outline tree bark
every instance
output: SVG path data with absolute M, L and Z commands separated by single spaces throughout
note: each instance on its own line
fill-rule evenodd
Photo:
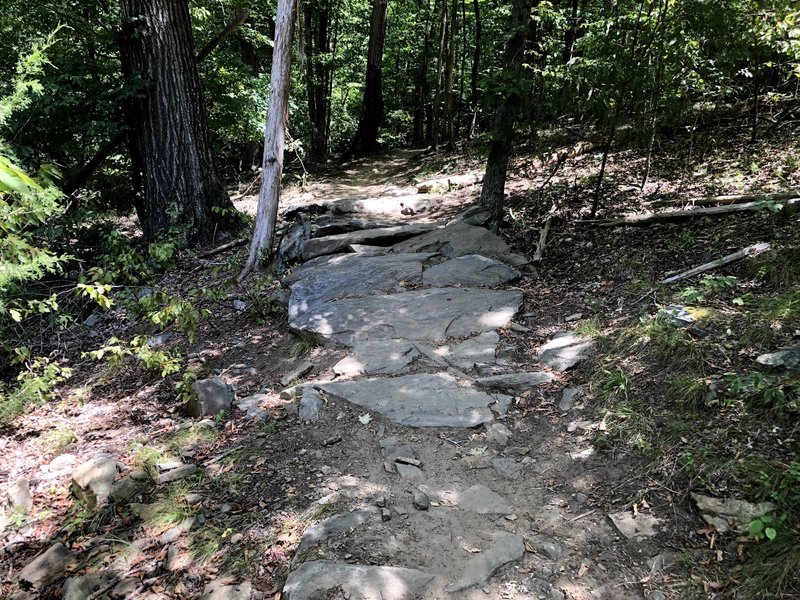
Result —
M 311 133 L 310 156 L 313 161 L 320 161 L 326 159 L 329 153 L 328 125 L 330 114 L 329 80 L 332 75 L 329 62 L 330 46 L 329 26 L 331 9 L 329 1 L 314 3 L 306 3 L 304 7 L 305 21 L 306 82 L 308 101 L 309 118 L 311 125 Z
M 495 105 L 495 114 L 491 145 L 480 198 L 480 202 L 491 214 L 490 225 L 495 231 L 502 222 L 505 185 L 509 160 L 513 145 L 513 130 L 521 99 L 517 90 L 497 98 Z M 504 80 L 520 75 L 531 14 L 533 0 L 514 0 L 510 23 L 512 34 L 506 45 L 504 56 Z
M 425 10 L 424 30 L 423 34 L 424 38 L 421 54 L 419 57 L 419 66 L 415 83 L 414 111 L 413 112 L 413 130 L 412 139 L 415 144 L 419 144 L 423 142 L 425 138 L 424 132 L 425 128 L 426 106 L 428 99 L 429 91 L 428 78 L 430 39 L 431 32 L 430 27 L 430 12 L 423 2 L 423 0 L 417 0 L 418 16 Z
M 468 138 L 473 138 L 476 126 L 478 111 L 478 80 L 481 50 L 482 25 L 479 0 L 473 0 L 473 6 L 475 17 L 475 41 L 471 74 L 471 103 L 472 117 L 468 133 Z
M 285 136 L 290 80 L 292 41 L 297 0 L 279 0 L 277 9 L 267 122 L 265 135 L 262 177 L 253 236 L 247 261 L 237 280 L 242 281 L 264 256 L 271 250 L 280 199 L 282 174 L 283 170 Z
M 439 142 L 440 116 L 440 110 L 442 86 L 442 78 L 447 30 L 447 0 L 441 0 L 442 4 L 441 6 L 439 36 L 439 47 L 437 63 L 435 89 L 432 110 L 432 121 L 431 134 L 429 142 L 431 150 L 436 150 Z
M 457 0 L 452 0 L 451 14 L 448 25 L 448 34 L 446 66 L 446 76 L 445 74 L 446 88 L 445 108 L 446 114 L 447 149 L 451 151 L 455 149 L 455 130 L 454 91 L 453 87 L 454 77 L 455 51 L 457 32 Z
M 387 12 L 388 0 L 373 0 L 365 86 L 362 112 L 358 128 L 350 149 L 347 156 L 371 154 L 379 150 L 378 132 L 384 117 L 384 102 L 382 92 L 382 63 L 387 21 Z
M 146 239 L 153 240 L 174 230 L 183 231 L 187 243 L 208 242 L 238 226 L 239 220 L 216 172 L 194 50 L 188 4 L 187 0 L 121 0 L 122 36 L 122 64 L 126 77 L 139 91 L 129 103 L 127 114 L 130 124 L 135 168 L 140 169 L 143 186 L 142 201 L 137 212 Z

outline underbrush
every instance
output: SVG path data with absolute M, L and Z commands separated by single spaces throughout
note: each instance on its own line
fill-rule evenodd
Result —
M 755 502 L 770 501 L 775 510 L 751 522 L 747 530 L 722 535 L 713 547 L 721 549 L 712 560 L 692 560 L 689 567 L 696 582 L 714 581 L 732 593 L 731 597 L 768 598 L 798 597 L 800 590 L 796 572 L 800 564 L 800 446 L 800 369 L 768 368 L 755 358 L 799 342 L 800 328 L 800 246 L 789 244 L 740 269 L 739 276 L 710 276 L 662 294 L 664 299 L 657 309 L 642 315 L 635 322 L 610 330 L 600 340 L 601 356 L 590 383 L 602 423 L 594 440 L 599 451 L 631 453 L 642 462 L 645 478 L 688 499 L 691 492 Z

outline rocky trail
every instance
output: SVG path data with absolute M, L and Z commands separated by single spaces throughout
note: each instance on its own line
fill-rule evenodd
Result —
M 239 434 L 203 458 L 192 445 L 181 441 L 171 458 L 154 464 L 155 472 L 132 468 L 120 432 L 86 448 L 87 461 L 57 457 L 31 480 L 39 499 L 44 482 L 68 481 L 89 508 L 109 506 L 91 518 L 96 538 L 83 538 L 69 549 L 61 542 L 43 544 L 41 553 L 19 571 L 5 573 L 15 598 L 177 598 L 323 600 L 501 599 L 667 598 L 658 585 L 675 560 L 667 539 L 680 517 L 614 493 L 629 478 L 627 457 L 596 455 L 591 437 L 602 425 L 588 408 L 589 391 L 573 370 L 594 352 L 594 340 L 575 331 L 580 314 L 544 320 L 539 300 L 518 285 L 533 271 L 528 259 L 483 226 L 488 215 L 473 204 L 474 190 L 428 195 L 386 181 L 403 173 L 408 160 L 375 162 L 288 200 L 284 213 L 295 220 L 285 234 L 284 259 L 301 261 L 281 281 L 289 291 L 288 318 L 291 329 L 323 343 L 309 358 L 293 362 L 267 354 L 263 369 L 238 363 L 194 384 L 188 419 L 180 411 L 150 427 L 150 438 L 168 430 L 201 438 L 215 429 Z M 229 576 L 199 559 L 197 548 L 210 525 L 225 545 L 245 547 L 241 560 L 250 577 Z M 27 479 L 7 492 L 12 505 L 32 500 Z M 149 528 L 166 505 L 174 513 L 168 524 Z M 24 545 L 22 532 L 8 537 L 7 556 Z M 123 534 L 106 525 L 114 514 L 132 529 Z M 266 377 L 268 370 L 283 386 L 246 384 Z M 251 547 L 286 566 L 277 573 Z M 231 348 L 260 347 L 253 334 Z M 366 193 L 340 198 L 342 189 L 352 194 L 371 177 Z M 222 410 L 232 415 L 224 428 L 213 420 Z

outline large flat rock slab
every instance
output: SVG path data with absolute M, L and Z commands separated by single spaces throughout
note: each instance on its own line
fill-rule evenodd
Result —
M 339 587 L 344 597 L 353 600 L 412 600 L 420 597 L 434 576 L 418 570 L 395 567 L 358 565 L 321 560 L 304 563 L 290 574 L 283 589 L 282 599 L 287 600 L 320 600 L 324 598 L 340 596 L 328 596 L 327 591 Z
M 434 230 L 439 226 L 432 224 L 417 223 L 413 224 L 361 230 L 340 234 L 315 238 L 307 241 L 304 246 L 302 254 L 304 261 L 324 255 L 336 253 L 346 249 L 352 244 L 359 244 L 381 242 L 390 242 L 394 240 L 400 240 Z
M 436 287 L 441 287 L 458 285 L 465 286 L 496 286 L 518 278 L 522 275 L 518 270 L 500 261 L 475 254 L 455 258 L 426 269 L 422 277 L 423 284 Z
M 489 331 L 468 339 L 458 344 L 438 347 L 433 351 L 438 355 L 457 367 L 468 370 L 474 368 L 476 363 L 496 363 L 496 350 L 500 337 L 496 331 Z
M 411 341 L 404 340 L 377 340 L 379 341 L 360 342 L 355 344 L 350 355 L 343 359 L 332 368 L 338 376 L 353 376 L 365 374 L 372 375 L 398 375 L 410 371 L 415 360 L 421 357 L 421 354 Z
M 493 414 L 489 406 L 502 398 L 473 388 L 460 387 L 455 378 L 445 374 L 421 374 L 389 378 L 374 378 L 355 381 L 329 383 L 319 386 L 325 391 L 362 407 L 366 410 L 380 414 L 401 425 L 417 427 L 474 427 L 493 420 Z
M 450 587 L 450 591 L 459 592 L 484 583 L 499 569 L 508 563 L 519 560 L 523 557 L 525 550 L 524 542 L 521 536 L 506 532 L 498 532 L 494 537 L 491 547 L 487 550 L 478 554 L 466 563 L 459 578 Z
M 336 298 L 361 297 L 371 294 L 403 291 L 402 283 L 412 284 L 420 282 L 422 277 L 422 262 L 433 255 L 427 254 L 411 254 L 376 256 L 367 256 L 355 254 L 337 256 L 310 268 L 302 269 L 299 279 L 291 287 L 291 294 L 289 302 L 289 318 L 294 318 L 316 306 Z
M 347 346 L 353 346 L 356 342 L 400 338 L 417 341 L 441 340 L 450 337 L 464 337 L 497 329 L 506 325 L 521 306 L 523 293 L 516 291 L 502 291 L 468 288 L 431 288 L 390 295 L 375 295 L 354 299 L 334 301 L 307 311 L 290 321 L 291 327 L 315 332 Z
M 451 258 L 477 254 L 485 257 L 497 259 L 511 266 L 520 266 L 531 262 L 528 258 L 512 251 L 510 247 L 499 237 L 485 228 L 468 224 L 464 222 L 454 222 L 443 228 L 434 230 L 398 243 L 392 246 L 392 252 L 397 253 L 422 252 L 437 252 Z

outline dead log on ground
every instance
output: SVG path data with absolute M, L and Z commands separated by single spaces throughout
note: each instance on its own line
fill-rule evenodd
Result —
M 683 280 L 699 274 L 707 272 L 748 257 L 753 257 L 763 253 L 770 249 L 771 245 L 768 243 L 757 243 L 727 256 L 704 264 L 676 275 L 666 278 L 659 282 L 660 285 L 668 284 Z
M 774 202 L 782 202 L 800 197 L 800 192 L 796 191 L 786 191 L 788 192 L 770 193 L 766 194 L 762 193 L 735 195 L 723 195 L 703 197 L 685 200 L 658 200 L 648 204 L 653 207 L 668 206 L 702 206 L 731 205 L 757 201 Z

